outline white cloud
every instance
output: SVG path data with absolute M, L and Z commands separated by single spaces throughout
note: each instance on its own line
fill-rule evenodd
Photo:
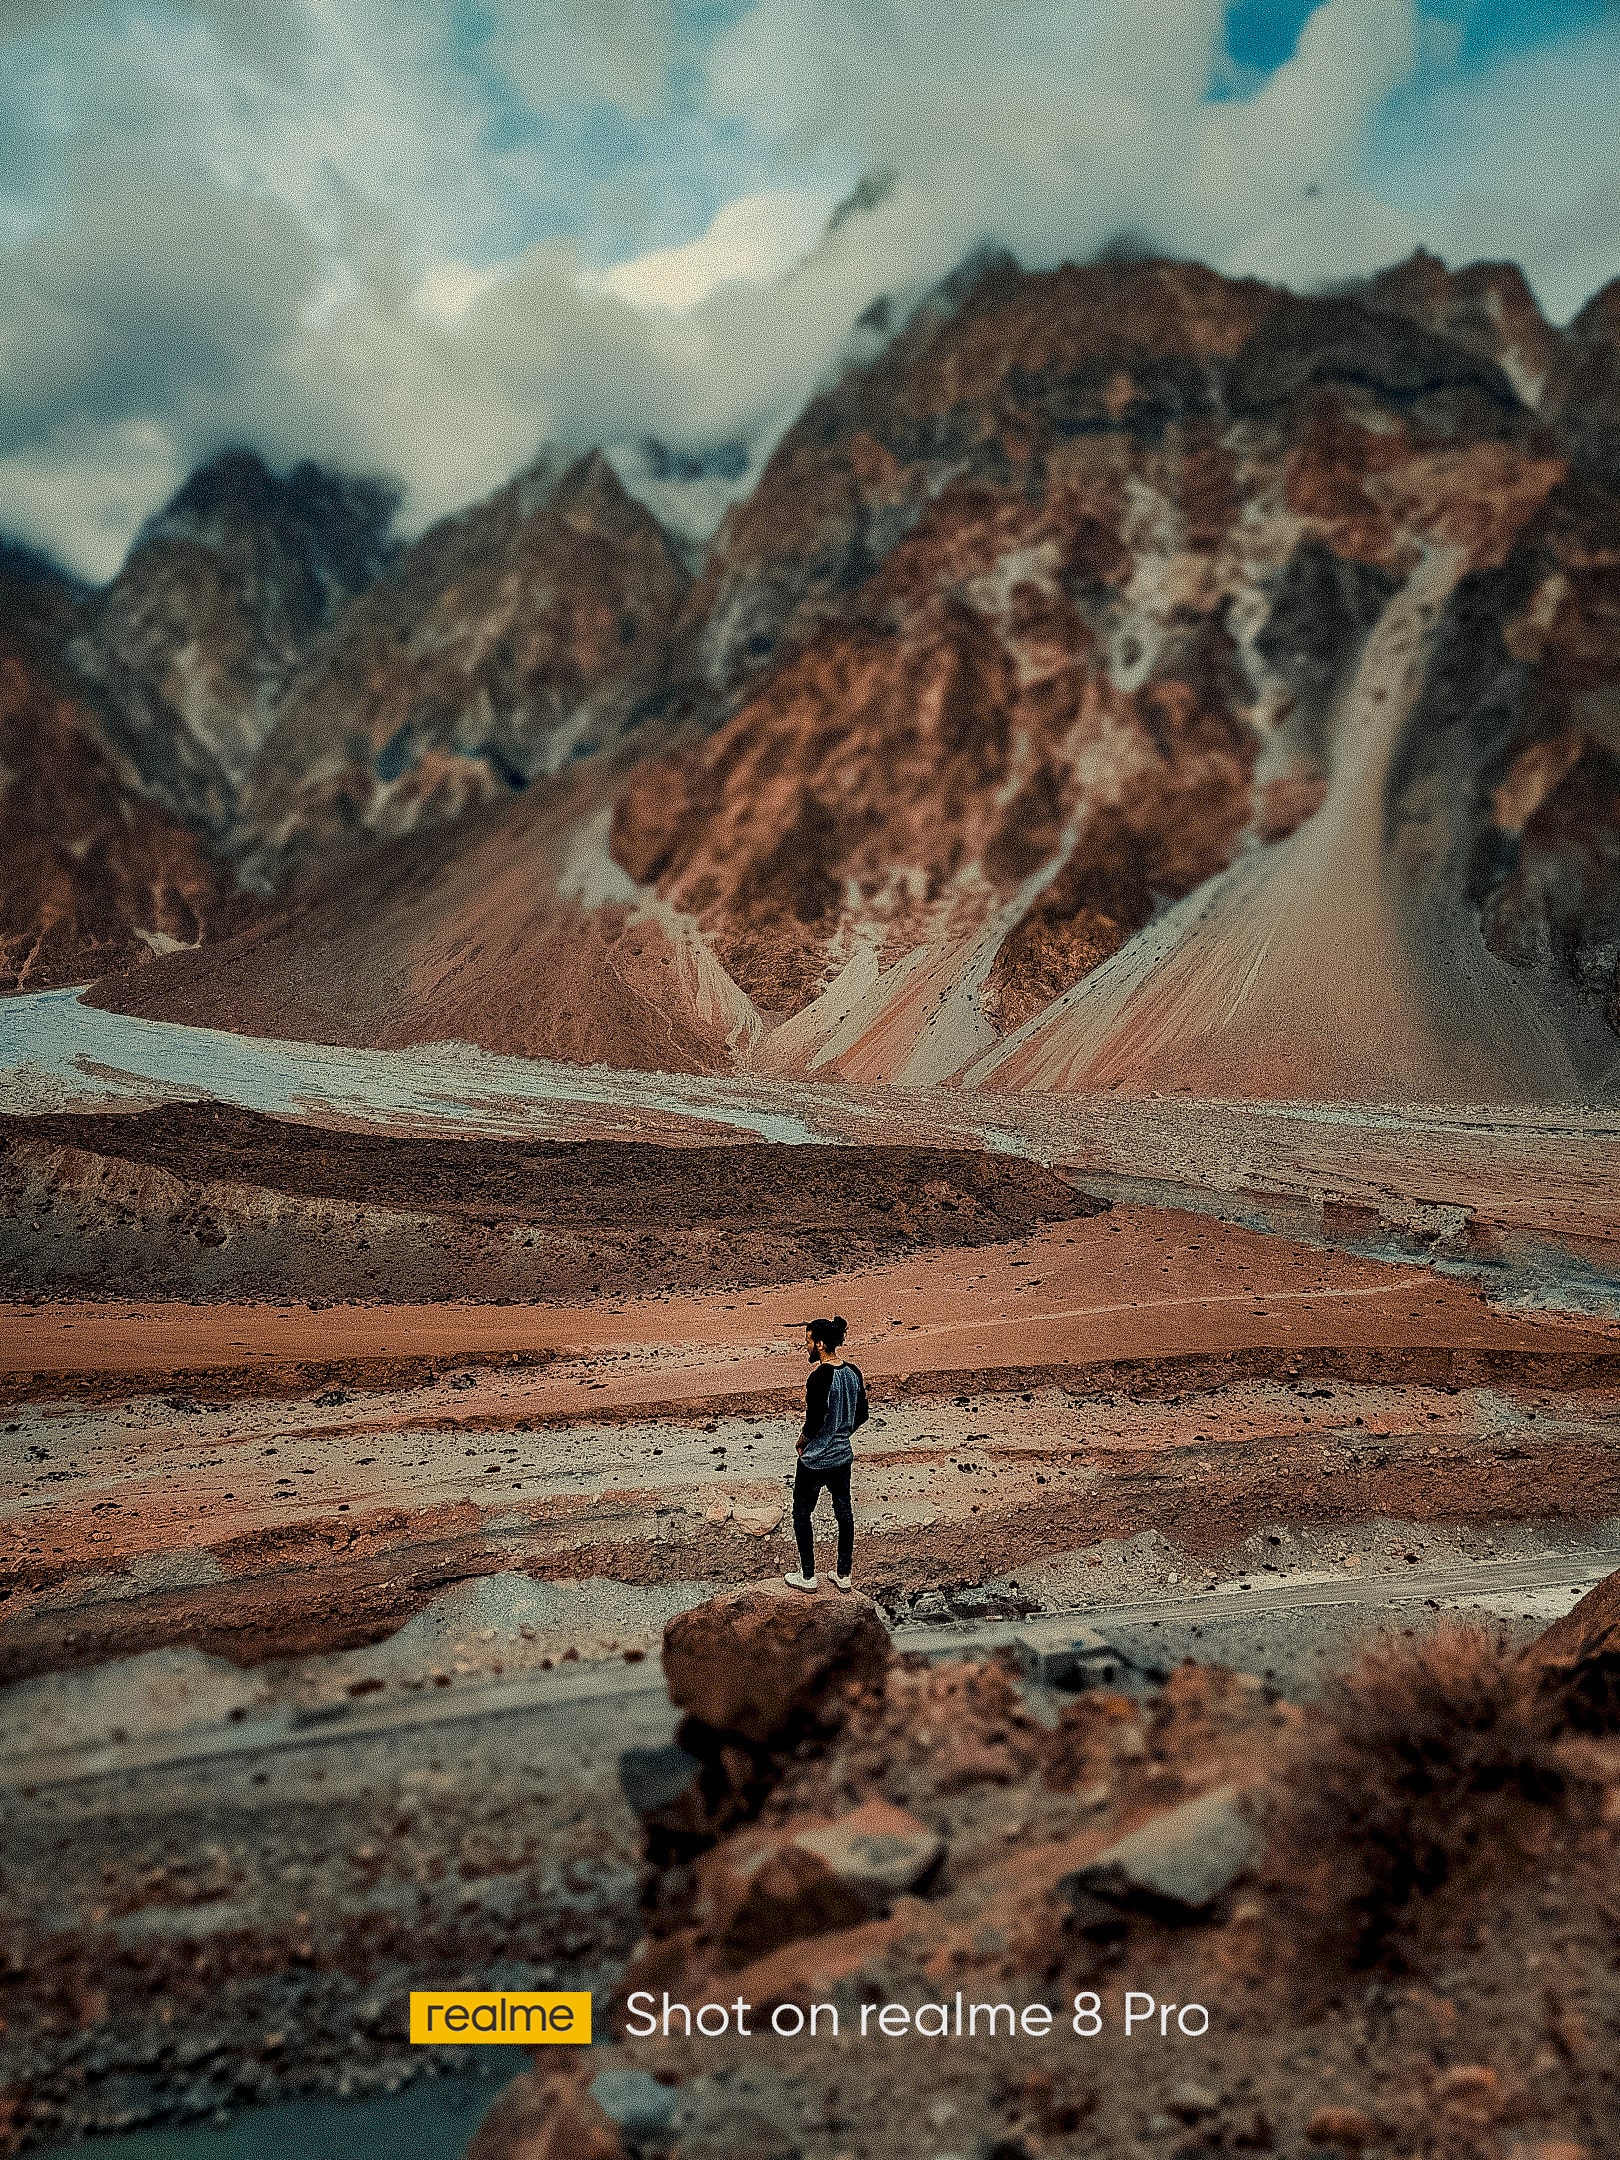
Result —
M 723 206 L 704 233 L 686 245 L 653 251 L 614 266 L 597 280 L 601 289 L 641 307 L 684 313 L 728 283 L 764 285 L 794 267 L 818 240 L 837 201 L 831 190 L 777 189 L 749 194 Z
M 657 99 L 674 49 L 677 15 L 671 0 L 494 0 L 488 54 L 532 109 L 543 113 L 560 106 L 602 103 L 634 114 L 647 110 Z
M 269 198 L 295 212 L 324 242 L 339 243 L 345 201 L 357 198 L 388 207 L 414 252 L 448 252 L 472 230 L 501 224 L 498 171 L 485 146 L 489 117 L 485 100 L 454 64 L 450 7 L 439 0 L 285 0 L 269 10 L 247 0 L 45 0 L 19 24 L 8 19 L 0 0 L 0 81 L 4 81 L 5 159 L 15 173 L 27 143 L 38 178 L 31 190 L 59 209 L 71 160 L 83 154 L 125 166 L 132 185 L 146 172 L 208 179 L 224 194 Z
M 1415 237 L 1453 262 L 1493 256 L 1522 262 L 1546 311 L 1563 321 L 1620 271 L 1620 9 L 1551 47 L 1506 55 L 1489 67 L 1435 84 L 1423 98 L 1399 109 L 1375 145 L 1368 184 L 1407 216 Z
M 1421 241 L 1422 233 L 1411 218 L 1359 190 L 1346 189 L 1307 199 L 1242 240 L 1229 254 L 1224 265 L 1232 274 L 1254 276 L 1270 282 L 1306 287 L 1319 283 L 1326 265 L 1340 278 L 1366 277 L 1411 254 Z
M 1249 98 L 1209 99 L 1221 55 L 1225 13 L 1221 0 L 1115 0 L 1107 7 L 1051 0 L 760 0 L 716 55 L 716 95 L 799 146 L 847 144 L 864 164 L 894 165 L 912 185 L 920 251 L 933 261 L 982 237 L 999 239 L 1033 262 L 1083 253 L 1125 228 L 1165 246 L 1219 260 L 1271 222 L 1291 215 L 1308 185 L 1343 183 L 1373 112 L 1417 64 L 1413 0 L 1325 0 L 1305 26 L 1294 57 Z
M 690 69 L 692 24 L 664 0 L 496 0 L 483 45 L 458 44 L 453 0 L 208 0 L 86 0 L 0 21 L 0 432 L 0 521 L 96 575 L 188 466 L 232 440 L 400 477 L 418 523 L 497 484 L 548 440 L 570 449 L 658 434 L 678 446 L 773 434 L 838 363 L 854 320 L 877 293 L 915 293 L 988 239 L 1036 266 L 1087 255 L 1123 229 L 1222 266 L 1306 285 L 1374 268 L 1423 240 L 1454 259 L 1481 252 L 1517 255 L 1563 313 L 1620 266 L 1620 125 L 1594 42 L 1475 76 L 1448 74 L 1413 0 L 1321 0 L 1288 63 L 1257 84 L 1225 63 L 1223 0 L 758 0 Z M 822 239 L 833 174 L 896 171 L 890 196 Z M 606 270 L 594 219 L 607 199 L 623 259 Z M 712 180 L 735 175 L 718 211 Z
M 476 266 L 452 259 L 430 263 L 420 278 L 413 297 L 418 308 L 428 316 L 445 325 L 453 324 L 463 317 L 471 305 L 501 281 L 502 271 L 499 266 Z
M 1554 320 L 1567 320 L 1597 291 L 1620 275 L 1620 166 L 1619 162 L 1575 200 L 1545 211 L 1502 196 L 1464 197 L 1444 216 L 1415 219 L 1412 224 L 1423 244 L 1453 263 L 1487 258 L 1515 260 L 1530 267 L 1539 301 Z
M 124 421 L 105 428 L 67 427 L 8 455 L 0 455 L 0 501 L 5 507 L 5 532 L 50 554 L 64 556 L 81 575 L 98 582 L 113 576 L 123 559 L 131 533 L 155 506 L 170 496 L 186 476 L 169 435 L 154 421 Z

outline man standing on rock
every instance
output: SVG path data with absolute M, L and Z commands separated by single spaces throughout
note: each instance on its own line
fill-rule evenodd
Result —
M 798 1443 L 792 1515 L 801 1568 L 783 1578 L 790 1587 L 811 1593 L 817 1589 L 812 1519 L 822 1488 L 830 1493 L 837 1526 L 837 1564 L 833 1584 L 842 1593 L 851 1590 L 854 1526 L 850 1490 L 853 1433 L 870 1415 L 862 1373 L 840 1353 L 848 1325 L 841 1316 L 806 1323 L 806 1346 L 812 1369 L 806 1385 L 806 1416 Z

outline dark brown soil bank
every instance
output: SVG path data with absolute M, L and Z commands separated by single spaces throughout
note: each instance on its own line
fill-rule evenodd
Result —
M 1097 1213 L 1102 1206 L 1035 1162 L 973 1151 L 899 1147 L 781 1148 L 745 1143 L 696 1148 L 635 1143 L 413 1138 L 288 1122 L 227 1106 L 199 1102 L 128 1114 L 10 1118 L 0 1134 L 0 1295 L 52 1292 L 221 1296 L 504 1298 L 715 1288 L 796 1280 L 921 1248 L 968 1247 L 1017 1239 L 1049 1223 Z

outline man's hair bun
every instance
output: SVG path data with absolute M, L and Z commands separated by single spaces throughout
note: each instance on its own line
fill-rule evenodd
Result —
M 847 1335 L 847 1321 L 841 1316 L 834 1316 L 833 1323 L 832 1346 L 836 1348 L 841 1346 Z

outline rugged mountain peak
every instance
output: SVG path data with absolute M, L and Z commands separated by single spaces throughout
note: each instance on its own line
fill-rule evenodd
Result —
M 83 581 L 64 568 L 49 554 L 27 542 L 0 533 L 0 577 L 12 597 L 25 590 L 47 589 L 81 600 L 89 590 Z
M 661 539 L 667 548 L 668 536 L 624 485 L 611 459 L 598 447 L 573 458 L 548 446 L 525 468 L 489 496 L 437 522 L 400 554 L 397 581 L 416 575 L 425 563 L 459 557 L 469 549 L 486 555 L 499 546 L 543 545 L 555 536 L 560 523 Z
M 666 531 L 688 569 L 696 574 L 728 509 L 746 492 L 752 459 L 748 443 L 734 438 L 700 448 L 677 448 L 649 435 L 633 442 L 610 446 L 606 454 L 626 491 L 648 508 Z
M 1338 897 L 1383 892 L 1379 804 L 1439 788 L 1462 822 L 1412 886 L 1408 913 L 1367 925 L 1366 997 L 1393 1001 L 1387 1026 L 1360 1031 L 1428 1088 L 1447 1076 L 1438 1040 L 1454 1022 L 1479 1087 L 1494 1055 L 1514 1092 L 1576 1085 L 1557 1019 L 1486 948 L 1465 888 L 1482 772 L 1503 752 L 1507 709 L 1533 730 L 1522 681 L 1464 723 L 1453 648 L 1428 650 L 1429 624 L 1480 597 L 1565 468 L 1515 387 L 1501 338 L 1448 334 L 1461 318 L 1529 333 L 1540 320 L 1521 281 L 1490 267 L 1470 278 L 1421 260 L 1385 289 L 1306 298 L 1153 260 L 1108 262 L 1031 277 L 993 265 L 952 312 L 912 321 L 883 356 L 811 406 L 723 537 L 704 597 L 727 639 L 736 713 L 718 732 L 633 775 L 616 805 L 611 844 L 624 869 L 701 925 L 735 982 L 778 1027 L 759 1052 L 768 1062 L 871 1079 L 939 1080 L 970 1064 L 1028 1075 L 1015 1084 L 1173 1084 L 1178 1057 L 1197 1035 L 1186 1001 L 1229 996 L 1220 961 L 1169 982 L 1151 1058 L 1094 1007 L 1014 1067 L 996 1066 L 996 1044 L 1127 945 L 1156 981 L 1157 953 L 1131 943 L 1162 910 L 1224 869 L 1244 894 L 1274 852 L 1308 890 L 1325 842 L 1289 839 L 1331 802 L 1338 850 L 1314 918 L 1280 876 L 1222 932 L 1241 977 L 1278 913 L 1299 948 L 1294 978 L 1259 977 L 1247 1037 L 1221 1037 L 1222 1081 L 1267 1088 L 1255 1048 L 1301 982 L 1327 981 Z M 1442 711 L 1454 766 L 1418 785 L 1412 765 Z M 1447 967 L 1482 992 L 1471 1006 L 1423 999 Z M 1569 1015 L 1586 1073 L 1604 1054 L 1583 1019 Z M 1355 1091 L 1371 1071 L 1349 1059 L 1323 1072 Z M 1408 968 L 1405 937 L 1428 941 L 1438 962 Z M 1432 591 L 1413 580 L 1424 559 L 1450 567 Z
M 689 670 L 722 705 L 733 704 L 798 646 L 876 570 L 945 483 L 977 472 L 1001 485 L 1018 470 L 1038 488 L 1046 449 L 1095 428 L 1162 426 L 1165 412 L 1209 401 L 1200 381 L 1204 360 L 1236 351 L 1255 324 L 1268 289 L 1233 283 L 1193 264 L 1107 262 L 1030 276 L 1006 255 L 984 250 L 929 294 L 880 352 L 813 400 L 775 449 L 751 495 L 728 513 L 687 604 Z
M 1556 378 L 1556 394 L 1546 401 L 1561 441 L 1578 464 L 1620 487 L 1620 283 L 1619 279 L 1597 293 L 1573 320 L 1563 343 L 1562 364 Z
M 1561 332 L 1544 319 L 1521 269 L 1510 263 L 1476 263 L 1453 273 L 1435 257 L 1422 253 L 1371 281 L 1365 292 L 1373 302 L 1406 315 L 1447 340 L 1499 365 L 1520 397 L 1551 429 L 1573 463 L 1620 482 L 1620 279 L 1598 292 Z
M 1479 409 L 1465 416 L 1434 415 L 1450 433 L 1468 434 L 1497 426 L 1497 416 L 1516 417 L 1523 404 L 1506 370 L 1494 356 L 1464 344 L 1410 316 L 1373 307 L 1357 294 L 1308 297 L 1281 295 L 1265 324 L 1235 358 L 1224 387 L 1233 412 L 1254 415 L 1285 409 L 1319 390 L 1363 391 L 1398 410 L 1468 397 Z
M 1510 270 L 1415 261 L 1366 288 L 1308 298 L 1185 263 L 1120 256 L 1034 275 L 990 260 L 916 311 L 882 351 L 819 395 L 783 438 L 689 590 L 658 527 L 594 459 L 543 468 L 425 536 L 334 627 L 300 675 L 254 796 L 265 854 L 411 830 L 552 775 L 504 815 L 374 863 L 250 946 L 146 973 L 141 1010 L 292 1033 L 333 1028 L 658 1067 L 749 1065 L 875 1082 L 1369 1094 L 1565 1094 L 1613 1084 L 1619 915 L 1619 494 L 1603 463 L 1620 415 L 1603 310 L 1574 338 L 1549 330 Z
M 340 476 L 306 462 L 279 476 L 252 452 L 233 449 L 200 468 L 142 531 L 118 577 L 92 602 L 72 652 L 74 664 L 96 691 L 147 792 L 196 828 L 222 839 L 232 827 L 241 790 L 272 724 L 276 700 L 292 669 L 317 634 L 378 575 L 388 560 L 395 494 L 382 483 Z
M 34 546 L 0 535 L 0 621 L 27 625 L 30 630 L 60 644 L 78 628 L 90 589 Z
M 1441 259 L 1420 249 L 1411 258 L 1370 280 L 1364 290 L 1371 303 L 1405 315 L 1446 340 L 1491 361 L 1504 371 L 1524 404 L 1537 409 L 1559 368 L 1561 339 L 1542 314 L 1522 270 L 1511 262 L 1478 262 L 1453 273 Z
M 1568 325 L 1571 338 L 1584 345 L 1606 345 L 1620 349 L 1620 279 L 1616 279 L 1598 291 Z
M 379 576 L 393 552 L 391 529 L 398 502 L 397 490 L 380 480 L 341 474 L 304 460 L 281 476 L 251 449 L 229 449 L 199 468 L 142 530 L 131 556 L 161 541 L 191 541 L 230 557 L 247 550 L 260 564 L 279 551 L 340 602 Z
M 1323 398 L 1373 405 L 1383 417 L 1412 417 L 1438 439 L 1521 432 L 1528 416 L 1509 372 L 1492 352 L 1457 342 L 1415 305 L 1403 310 L 1367 291 L 1307 298 L 1178 260 L 1121 256 L 1030 275 L 1004 256 L 974 260 L 921 305 L 880 354 L 813 401 L 771 456 L 752 495 L 726 519 L 688 603 L 691 673 L 728 706 L 808 639 L 874 573 L 945 486 L 970 480 L 1042 491 L 1071 446 L 1096 438 L 1147 446 L 1178 430 L 1202 430 L 1211 442 L 1233 420 L 1297 430 Z
M 561 515 L 574 507 L 586 507 L 595 504 L 627 504 L 629 499 L 611 463 L 600 448 L 592 448 L 567 469 L 560 479 L 550 505 Z
M 263 885 L 359 836 L 385 837 L 444 822 L 470 806 L 505 799 L 536 776 L 611 747 L 644 711 L 665 673 L 669 636 L 690 579 L 661 526 L 623 487 L 608 458 L 596 450 L 566 465 L 551 451 L 487 500 L 425 531 L 319 641 L 290 685 L 244 808 L 244 840 L 250 876 Z
M 594 530 L 661 546 L 672 553 L 672 543 L 655 516 L 626 489 L 613 463 L 602 449 L 593 448 L 562 470 L 545 501 L 530 514 L 542 514 L 581 529 Z

